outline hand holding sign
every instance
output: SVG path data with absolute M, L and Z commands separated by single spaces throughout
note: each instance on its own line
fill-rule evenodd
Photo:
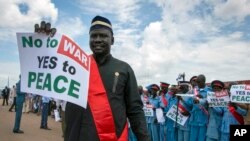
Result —
M 56 32 L 56 28 L 51 28 L 51 24 L 49 23 L 44 22 L 46 21 L 42 21 L 39 27 L 39 24 L 35 24 L 34 28 L 35 26 L 35 32 L 38 33 L 46 33 L 46 34 L 51 36 L 52 38 L 54 36 Z
M 229 100 L 230 102 L 229 96 L 226 90 L 225 91 L 223 90 L 219 91 L 213 92 L 208 92 L 207 95 L 207 100 L 210 108 L 211 107 L 227 107 Z
M 22 79 L 21 80 L 22 84 L 21 89 L 24 92 L 31 93 L 63 100 L 71 102 L 86 108 L 87 102 L 88 87 L 89 79 L 89 75 L 90 59 L 88 55 L 72 40 L 66 36 L 58 33 L 54 37 L 50 37 L 44 34 L 28 33 L 17 33 L 18 46 L 19 50 L 20 63 Z M 44 27 L 45 23 L 44 22 L 38 30 L 44 32 L 53 31 L 48 27 Z
M 230 106 L 234 107 L 236 109 L 237 108 L 236 103 L 230 101 L 228 104 Z

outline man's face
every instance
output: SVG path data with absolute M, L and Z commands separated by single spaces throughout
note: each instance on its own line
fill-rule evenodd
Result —
M 223 89 L 221 87 L 217 86 L 213 86 L 212 88 L 214 92 L 219 92 Z
M 187 93 L 189 90 L 189 85 L 185 84 L 181 84 L 183 85 L 180 85 L 178 91 L 182 93 Z
M 151 89 L 151 95 L 156 95 L 157 94 L 157 90 L 155 89 Z
M 168 87 L 162 86 L 161 85 L 161 89 L 165 94 L 168 90 Z
M 198 77 L 196 81 L 199 88 L 203 88 L 205 85 L 205 83 L 203 79 L 199 77 Z
M 197 86 L 197 79 L 196 78 L 191 81 L 191 85 L 194 87 L 195 86 Z
M 112 34 L 110 30 L 103 28 L 99 28 L 101 29 L 96 29 L 91 31 L 90 33 L 90 37 L 89 44 L 91 49 L 93 53 L 93 54 L 98 55 L 105 55 L 109 54 L 111 49 L 111 45 L 113 45 L 114 39 Z

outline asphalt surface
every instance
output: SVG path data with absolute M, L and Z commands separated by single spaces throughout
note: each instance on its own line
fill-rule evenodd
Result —
M 61 125 L 61 122 L 56 122 L 55 119 L 50 116 L 48 118 L 48 127 L 52 129 L 53 130 L 48 130 L 40 129 L 41 115 L 39 117 L 37 114 L 33 113 L 23 113 L 21 121 L 21 128 L 24 132 L 24 134 L 14 134 L 12 131 L 14 126 L 15 116 L 15 112 L 10 112 L 8 111 L 10 106 L 2 106 L 2 99 L 0 99 L 0 141 L 63 141 Z

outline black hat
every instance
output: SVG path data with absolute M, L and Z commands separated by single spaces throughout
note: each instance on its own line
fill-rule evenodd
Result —
M 106 18 L 98 15 L 92 19 L 90 30 L 91 31 L 95 29 L 105 28 L 111 31 L 113 35 L 112 25 L 111 22 Z
M 223 82 L 219 80 L 215 80 L 211 82 L 211 87 L 217 86 L 221 88 L 225 88 L 223 87 L 225 86 Z

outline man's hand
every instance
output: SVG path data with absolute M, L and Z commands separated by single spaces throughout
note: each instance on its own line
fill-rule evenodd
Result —
M 183 114 L 181 115 L 188 116 L 191 114 L 187 111 L 183 112 L 180 112 Z
M 230 101 L 228 104 L 229 106 L 233 106 L 236 110 L 237 108 L 237 104 L 233 102 Z
M 180 96 L 177 96 L 177 100 L 178 99 L 182 101 L 184 99 Z
M 51 36 L 52 38 L 54 36 L 56 32 L 56 28 L 51 28 L 51 24 L 49 23 L 44 22 L 46 21 L 42 21 L 39 27 L 39 24 L 35 24 L 34 28 L 35 26 L 35 32 L 38 33 L 46 33 L 46 34 Z
M 196 104 L 200 103 L 199 102 L 199 99 L 198 98 L 194 98 L 193 102 Z

